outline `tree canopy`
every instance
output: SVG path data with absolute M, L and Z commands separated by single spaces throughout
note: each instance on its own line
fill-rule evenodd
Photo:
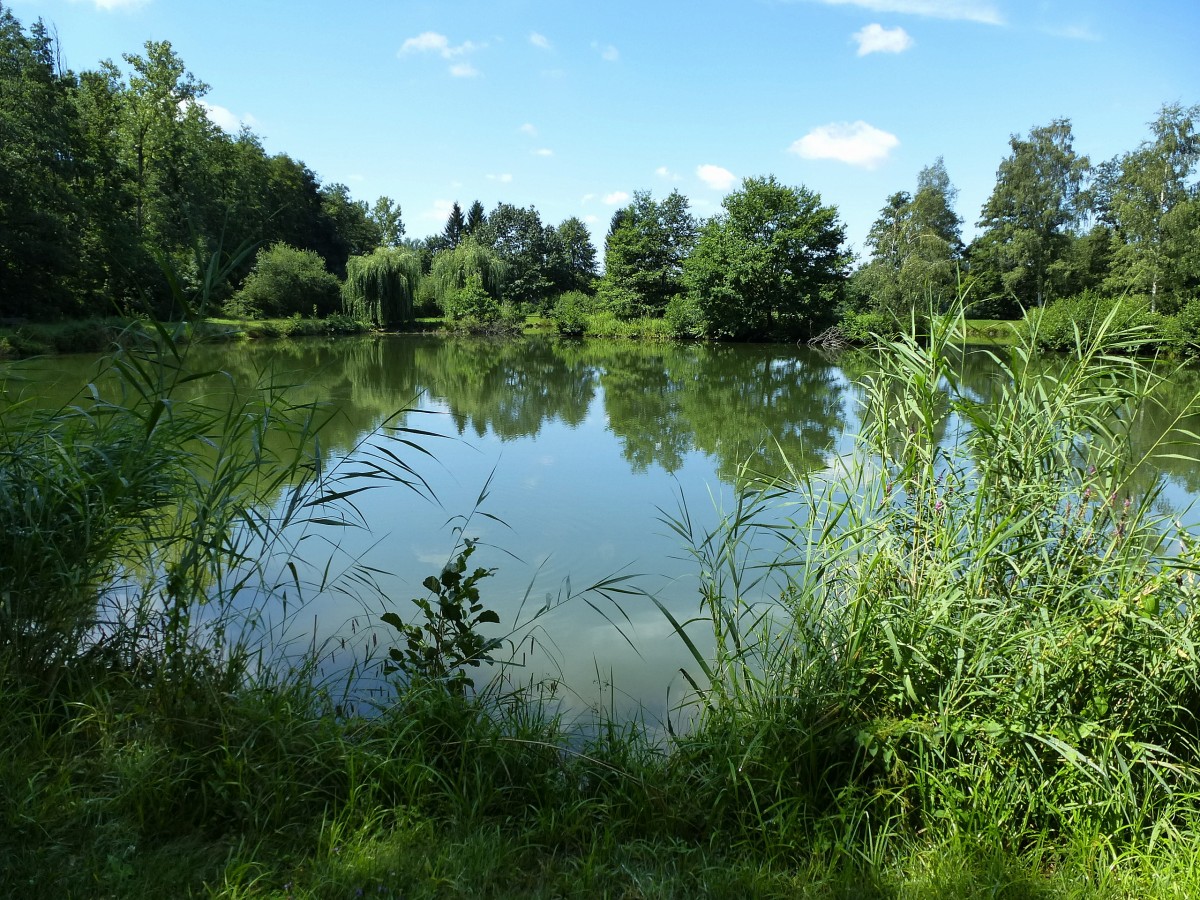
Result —
M 614 214 L 605 247 L 605 281 L 608 286 L 628 293 L 632 297 L 631 314 L 662 314 L 672 298 L 683 292 L 683 263 L 696 244 L 697 224 L 686 199 L 677 189 L 661 201 L 655 201 L 649 192 L 635 191 L 631 204 Z
M 1032 128 L 1026 140 L 1014 135 L 1010 140 L 1011 154 L 999 164 L 996 187 L 982 208 L 979 225 L 984 231 L 979 240 L 983 253 L 998 270 L 1004 289 L 1025 306 L 1041 306 L 1047 298 L 1055 265 L 1065 257 L 1075 228 L 1089 210 L 1089 198 L 1084 189 L 1090 161 L 1074 152 L 1071 122 L 1063 117 L 1041 127 Z
M 684 276 L 690 299 L 699 311 L 703 331 L 711 336 L 740 338 L 812 334 L 834 321 L 837 292 L 850 260 L 844 248 L 844 230 L 834 207 L 823 205 L 819 195 L 805 187 L 782 186 L 774 176 L 744 179 L 740 189 L 727 196 L 722 204 L 724 212 L 704 225 L 694 252 L 684 262 Z

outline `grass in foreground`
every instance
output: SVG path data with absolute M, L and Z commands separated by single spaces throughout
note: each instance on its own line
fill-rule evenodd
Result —
M 460 631 L 453 646 L 429 631 L 397 678 L 383 708 L 362 717 L 314 673 L 316 657 L 287 658 L 245 623 L 245 593 L 293 588 L 255 580 L 264 545 L 285 551 L 289 522 L 321 527 L 366 476 L 342 476 L 306 454 L 267 456 L 266 430 L 283 425 L 301 451 L 314 445 L 313 417 L 269 392 L 230 413 L 168 403 L 173 385 L 196 376 L 173 342 L 116 358 L 127 401 L 102 400 L 44 415 L 5 416 L 0 456 L 0 635 L 0 894 L 25 897 L 690 896 L 869 897 L 1176 897 L 1200 895 L 1197 749 L 1200 727 L 1193 544 L 1155 511 L 1156 483 L 1131 456 L 1125 426 L 1158 384 L 1134 359 L 1109 353 L 1115 335 L 1079 347 L 1069 366 L 1048 370 L 1020 344 L 1005 361 L 1011 380 L 988 399 L 959 394 L 947 328 L 922 345 L 903 340 L 885 347 L 885 372 L 872 382 L 858 465 L 744 494 L 719 529 L 698 534 L 683 513 L 674 523 L 695 554 L 703 585 L 700 619 L 677 629 L 711 628 L 716 654 L 695 654 L 693 728 L 658 745 L 634 722 L 563 719 L 535 686 L 469 689 L 443 661 L 489 650 Z M 457 583 L 448 569 L 428 609 L 434 617 Z M 366 480 L 420 484 L 403 464 Z M 764 535 L 779 542 L 775 559 L 749 554 Z M 763 513 L 781 502 L 795 511 L 789 526 Z M 954 438 L 950 415 L 968 418 L 973 430 Z M 269 496 L 274 518 L 254 511 Z

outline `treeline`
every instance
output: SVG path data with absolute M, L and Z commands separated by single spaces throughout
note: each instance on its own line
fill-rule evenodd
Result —
M 148 311 L 172 315 L 168 270 L 193 287 L 205 280 L 209 261 L 216 258 L 223 279 L 210 285 L 212 301 L 240 315 L 328 314 L 342 310 L 342 286 L 349 275 L 351 310 L 374 309 L 390 318 L 390 302 L 397 270 L 396 255 L 416 259 L 425 293 L 407 300 L 453 307 L 452 293 L 474 284 L 469 278 L 450 291 L 456 272 L 476 273 L 470 252 L 483 246 L 484 285 L 498 297 L 502 271 L 505 300 L 527 305 L 572 288 L 589 288 L 596 273 L 596 253 L 583 222 L 572 218 L 557 227 L 544 227 L 536 211 L 500 203 L 487 217 L 478 201 L 464 215 L 456 203 L 444 234 L 417 241 L 407 240 L 399 203 L 382 196 L 372 205 L 354 200 L 345 184 L 324 184 L 306 165 L 284 153 L 269 155 L 248 127 L 229 135 L 212 121 L 202 100 L 209 87 L 190 72 L 168 42 L 147 42 L 142 55 L 124 54 L 124 68 L 110 61 L 78 74 L 63 68 L 54 39 L 40 19 L 27 29 L 0 4 L 0 319 L 52 320 Z
M 62 68 L 54 41 L 40 20 L 26 32 L 8 9 L 0 9 L 0 316 L 44 320 L 130 312 L 150 306 L 158 313 L 170 314 L 164 267 L 193 282 L 202 278 L 198 261 L 256 242 L 281 242 L 318 253 L 331 273 L 344 274 L 347 259 L 397 237 L 400 226 L 396 205 L 382 197 L 373 209 L 352 200 L 344 184 L 322 185 L 311 169 L 285 154 L 268 155 L 250 130 L 229 136 L 210 120 L 201 101 L 208 87 L 189 73 L 168 42 L 147 42 L 144 55 L 124 55 L 125 70 L 106 60 L 96 70 L 76 74 Z M 234 266 L 218 291 L 228 298 L 249 272 L 253 256 Z
M 385 196 L 369 206 L 285 154 L 268 155 L 249 128 L 231 136 L 212 122 L 202 101 L 208 87 L 189 72 L 167 42 L 147 42 L 143 53 L 78 74 L 62 69 L 54 40 L 40 20 L 27 30 L 0 6 L 0 319 L 51 320 L 143 311 L 172 315 L 166 270 L 197 286 L 207 278 L 211 299 L 232 316 L 261 317 L 341 313 L 382 326 L 402 326 L 422 313 L 485 328 L 517 323 L 530 312 L 548 314 L 563 333 L 646 334 L 744 339 L 813 336 L 834 325 L 854 341 L 963 295 L 976 318 L 1015 318 L 1028 309 L 1056 306 L 1056 321 L 1119 307 L 1122 317 L 1161 326 L 1162 334 L 1200 334 L 1200 219 L 1198 107 L 1165 104 L 1139 147 L 1097 164 L 1075 151 L 1070 120 L 1060 119 L 1012 139 L 970 243 L 964 242 L 956 192 L 941 158 L 918 173 L 915 188 L 889 195 L 867 237 L 865 258 L 855 262 L 836 209 L 807 187 L 782 185 L 772 176 L 746 179 L 709 220 L 697 218 L 678 190 L 661 199 L 640 191 L 610 221 L 603 249 L 603 270 L 586 224 L 574 216 L 556 226 L 543 223 L 535 207 L 454 205 L 442 232 L 423 239 L 406 238 L 399 203 Z M 215 257 L 224 276 L 214 285 L 208 265 Z

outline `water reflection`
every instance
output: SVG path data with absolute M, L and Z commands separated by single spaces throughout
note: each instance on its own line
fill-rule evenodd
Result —
M 262 385 L 286 386 L 296 406 L 314 405 L 328 421 L 319 444 L 328 463 L 371 451 L 385 422 L 445 433 L 450 440 L 421 440 L 432 456 L 407 459 L 429 482 L 438 502 L 428 502 L 398 488 L 360 494 L 354 499 L 371 532 L 340 534 L 335 543 L 340 567 L 357 560 L 376 570 L 373 595 L 335 591 L 314 600 L 302 619 L 318 638 L 333 637 L 349 621 L 359 630 L 390 608 L 406 615 L 424 577 L 437 571 L 451 553 L 453 516 L 472 510 L 484 485 L 490 485 L 483 511 L 468 527 L 483 542 L 475 560 L 499 571 L 485 587 L 491 605 L 510 619 L 529 597 L 555 596 L 619 572 L 632 573 L 682 620 L 697 609 L 695 570 L 660 517 L 674 514 L 681 498 L 701 529 L 717 520 L 713 504 L 727 503 L 742 466 L 764 476 L 822 468 L 849 450 L 860 423 L 859 383 L 877 372 L 879 360 L 867 352 L 828 357 L 794 346 L 655 345 L 546 339 L 518 341 L 425 337 L 367 337 L 196 348 L 194 366 L 227 374 L 187 384 L 185 399 L 214 403 Z M 679 670 L 689 659 L 660 612 L 644 599 L 624 598 L 620 618 L 636 650 L 603 618 L 582 602 L 561 607 L 542 623 L 537 636 L 542 650 L 529 660 L 528 674 L 552 673 L 588 702 L 642 703 L 656 716 L 684 692 Z M 24 381 L 5 381 L 10 398 L 20 394 L 48 406 L 60 405 L 96 375 L 96 358 L 74 357 L 22 368 Z M 1160 405 L 1141 408 L 1135 442 L 1147 448 L 1168 428 L 1200 385 L 1200 371 L 1176 372 Z M 1183 458 L 1163 458 L 1146 478 L 1165 473 L 1176 488 L 1173 499 L 1183 504 L 1200 488 L 1200 468 Z M 974 351 L 963 356 L 967 390 L 981 400 L 994 393 L 1000 376 L 992 358 Z M 301 544 L 312 572 L 323 571 L 322 541 Z M 1194 414 L 1177 423 L 1200 434 Z

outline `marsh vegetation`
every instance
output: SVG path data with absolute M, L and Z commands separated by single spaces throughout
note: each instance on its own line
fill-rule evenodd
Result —
M 318 448 L 322 411 L 268 381 L 231 403 L 175 399 L 206 377 L 163 331 L 156 342 L 117 353 L 109 387 L 53 411 L 6 409 L 3 488 L 5 605 L 2 635 L 5 890 L 25 894 L 285 896 L 603 893 L 733 895 L 1166 896 L 1193 877 L 1199 726 L 1194 541 L 1158 503 L 1162 481 L 1144 478 L 1143 459 L 1181 448 L 1133 438 L 1134 424 L 1168 382 L 1118 349 L 1137 333 L 1082 344 L 1062 366 L 1047 368 L 1026 345 L 998 357 L 988 392 L 965 387 L 948 333 L 890 343 L 862 383 L 862 428 L 832 469 L 779 454 L 771 479 L 742 478 L 726 513 L 708 521 L 684 508 L 667 516 L 701 586 L 691 613 L 659 609 L 685 653 L 688 684 L 666 726 L 612 709 L 566 712 L 549 681 L 516 677 L 496 636 L 489 568 L 474 566 L 471 517 L 454 520 L 458 544 L 418 605 L 396 596 L 376 654 L 357 663 L 389 662 L 386 693 L 348 705 L 354 687 L 320 674 L 340 642 L 283 650 L 275 628 L 296 593 L 370 584 L 369 567 L 307 579 L 297 540 L 346 529 L 377 484 L 419 503 L 432 437 L 411 422 L 384 419 L 372 433 L 375 464 L 335 465 Z M 623 579 L 598 580 L 567 602 L 603 604 L 620 628 L 619 604 L 654 603 Z

